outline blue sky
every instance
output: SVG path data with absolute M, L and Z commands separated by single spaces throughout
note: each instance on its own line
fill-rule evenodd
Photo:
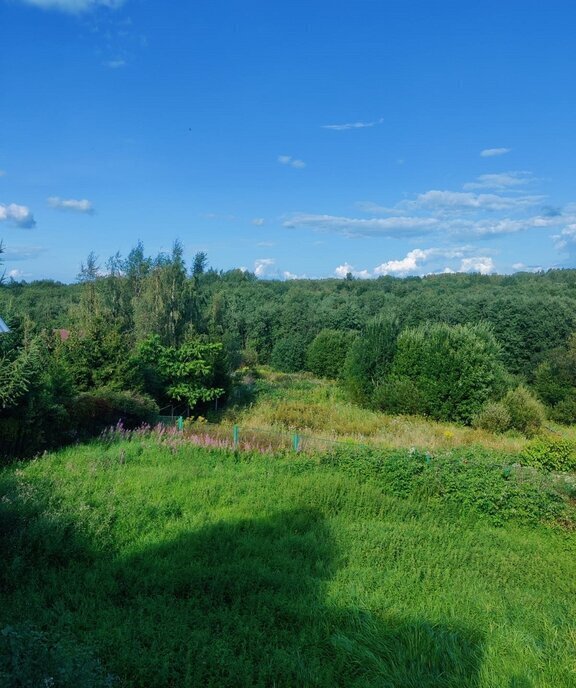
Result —
M 243 267 L 270 278 L 344 276 L 348 270 L 361 277 L 455 271 L 500 272 L 576 266 L 576 6 L 567 0 L 486 2 L 391 0 L 196 1 L 120 0 L 0 0 L 1 45 L 0 50 L 0 237 L 5 245 L 4 269 L 16 279 L 52 278 L 72 282 L 90 250 L 104 260 L 119 250 L 124 255 L 141 239 L 150 255 L 170 248 L 174 239 L 182 240 L 188 258 L 203 250 L 217 269 Z

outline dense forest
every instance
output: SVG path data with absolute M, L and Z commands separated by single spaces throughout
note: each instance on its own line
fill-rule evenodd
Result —
M 208 266 L 207 255 L 199 252 L 187 266 L 181 244 L 176 241 L 170 254 L 148 257 L 140 243 L 125 258 L 117 254 L 103 263 L 92 253 L 81 267 L 76 283 L 68 285 L 46 280 L 28 283 L 5 279 L 0 286 L 0 314 L 13 331 L 0 337 L 0 453 L 5 457 L 33 454 L 45 449 L 92 436 L 120 419 L 129 426 L 154 421 L 159 413 L 204 414 L 225 403 L 232 388 L 234 370 L 266 364 L 285 373 L 307 370 L 317 376 L 338 379 L 353 402 L 394 414 L 415 414 L 480 426 L 502 432 L 513 429 L 530 435 L 547 416 L 565 424 L 576 421 L 576 269 L 508 275 L 449 274 L 404 278 L 382 277 L 372 280 L 344 279 L 265 281 L 244 270 L 219 271 Z

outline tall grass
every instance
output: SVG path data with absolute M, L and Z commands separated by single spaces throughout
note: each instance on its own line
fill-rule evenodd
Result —
M 0 628 L 12 627 L 11 640 L 39 632 L 49 647 L 87 647 L 121 686 L 150 688 L 174 686 L 306 686 L 495 688 L 517 686 L 568 688 L 575 685 L 576 543 L 574 532 L 555 526 L 523 525 L 522 513 L 496 528 L 489 512 L 433 491 L 390 489 L 391 474 L 383 473 L 376 456 L 345 457 L 270 456 L 232 452 L 167 442 L 149 435 L 70 449 L 1 472 L 0 534 L 3 562 L 0 572 Z M 0 676 L 19 650 L 0 636 Z M 424 454 L 403 465 L 432 470 Z M 482 489 L 472 480 L 469 490 Z M 363 475 L 355 470 L 363 460 Z

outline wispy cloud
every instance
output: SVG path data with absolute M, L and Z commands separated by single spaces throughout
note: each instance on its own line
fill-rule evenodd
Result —
M 48 198 L 48 204 L 53 208 L 58 210 L 78 212 L 85 214 L 94 214 L 94 208 L 92 202 L 86 199 L 65 199 L 55 196 Z
M 306 163 L 302 160 L 293 158 L 292 156 L 284 155 L 280 155 L 277 159 L 280 164 L 288 166 L 297 169 L 301 169 L 306 167 Z
M 322 128 L 335 131 L 341 131 L 359 129 L 370 128 L 383 123 L 384 122 L 384 118 L 377 119 L 379 120 L 369 122 L 359 121 L 350 123 L 322 125 Z
M 252 220 L 252 224 L 256 226 L 263 226 L 265 223 L 265 219 L 263 218 L 255 218 Z
M 103 65 L 111 69 L 119 69 L 124 67 L 127 65 L 127 61 L 123 59 L 115 59 L 111 60 L 103 61 Z
M 32 213 L 28 207 L 12 203 L 7 205 L 0 204 L 0 222 L 5 221 L 18 227 L 28 229 L 32 228 L 37 224 Z
M 437 210 L 484 210 L 493 211 L 516 210 L 540 204 L 544 201 L 544 196 L 504 196 L 496 194 L 477 194 L 470 192 L 462 192 L 442 190 L 430 190 L 417 196 L 416 200 L 408 203 L 409 206 Z
M 487 189 L 504 191 L 524 186 L 535 181 L 534 177 L 530 172 L 524 171 L 514 171 L 496 174 L 485 174 L 478 177 L 476 181 L 464 184 L 463 188 L 466 190 Z
M 385 236 L 389 237 L 418 236 L 428 233 L 439 226 L 439 219 L 429 217 L 405 217 L 375 218 L 367 219 L 343 217 L 339 216 L 297 213 L 293 215 L 282 224 L 286 228 L 307 228 L 319 231 L 332 231 L 349 237 L 360 236 Z
M 507 154 L 507 153 L 512 152 L 510 148 L 500 147 L 502 148 L 495 148 L 483 149 L 480 153 L 480 157 L 495 157 Z
M 1 170 L 0 168 L 0 177 L 3 177 L 7 175 L 5 174 L 7 174 L 5 170 Z
M 360 201 L 355 204 L 357 208 L 363 212 L 373 214 L 397 214 L 402 211 L 398 206 L 394 207 L 389 207 L 385 206 L 369 201 Z
M 113 9 L 122 6 L 125 0 L 19 0 L 25 4 L 35 6 L 42 9 L 49 10 L 56 10 L 74 14 L 78 14 L 92 10 L 100 7 L 104 7 Z
M 275 242 L 269 241 L 260 241 L 262 242 L 257 242 L 256 246 L 261 247 L 271 247 L 275 245 Z

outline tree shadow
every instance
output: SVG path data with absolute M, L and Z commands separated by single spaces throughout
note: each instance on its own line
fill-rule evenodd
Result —
M 109 670 L 118 676 L 121 687 L 275 687 L 320 686 L 412 688 L 477 688 L 482 657 L 482 637 L 465 627 L 416 619 L 384 618 L 327 602 L 327 582 L 338 568 L 339 554 L 321 513 L 308 509 L 297 509 L 252 519 L 224 521 L 124 557 L 97 551 L 81 534 L 69 532 L 65 559 L 43 558 L 42 541 L 51 553 L 59 549 L 46 542 L 53 534 L 51 524 L 28 518 L 26 527 L 20 522 L 20 534 L 11 540 L 21 561 L 18 580 L 10 580 L 11 591 L 28 602 L 21 618 L 92 647 Z M 63 545 L 63 524 L 56 524 L 56 541 Z

